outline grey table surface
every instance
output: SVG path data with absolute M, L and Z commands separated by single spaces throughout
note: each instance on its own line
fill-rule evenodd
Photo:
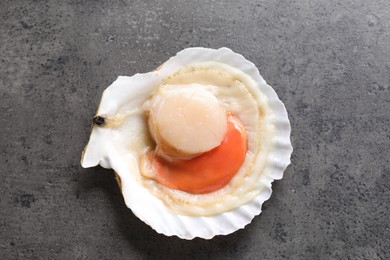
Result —
M 390 152 L 390 94 L 390 1 L 341 0 L 318 1 L 129 1 L 44 1 L 0 1 L 0 259 L 272 259 L 390 259 Z M 88 140 L 90 124 L 103 90 L 118 76 L 150 71 L 182 49 L 191 46 L 218 47 L 227 46 L 255 63 L 264 77 L 286 105 L 292 125 L 292 142 L 295 150 L 284 178 L 273 185 L 274 193 L 264 206 L 263 211 L 249 226 L 231 235 L 217 237 L 209 241 L 198 239 L 187 241 L 158 234 L 137 218 L 125 206 L 112 172 L 101 168 L 83 169 L 79 164 L 82 149 Z

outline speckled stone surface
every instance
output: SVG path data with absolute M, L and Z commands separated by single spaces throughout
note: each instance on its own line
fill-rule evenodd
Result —
M 390 1 L 342 0 L 286 1 L 129 1 L 125 0 L 107 1 L 10 1 L 0 1 L 0 254 L 2 259 L 390 259 L 390 92 Z M 246 228 L 226 237 L 217 237 L 210 241 L 198 239 L 187 241 L 160 235 L 138 219 L 126 208 L 111 171 L 100 168 L 82 169 L 79 163 L 81 152 L 88 139 L 88 130 L 103 91 L 118 76 L 150 71 L 180 50 L 190 46 L 219 47 L 226 46 L 242 54 L 257 65 L 263 77 L 273 86 L 288 110 L 292 126 L 292 141 L 295 149 L 284 179 L 275 183 L 273 197 L 264 205 L 263 212 Z

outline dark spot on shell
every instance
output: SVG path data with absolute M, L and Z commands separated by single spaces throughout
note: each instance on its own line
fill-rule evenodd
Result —
M 100 126 L 101 126 L 105 125 L 106 121 L 106 119 L 104 117 L 100 116 L 95 116 L 93 120 L 94 123 Z

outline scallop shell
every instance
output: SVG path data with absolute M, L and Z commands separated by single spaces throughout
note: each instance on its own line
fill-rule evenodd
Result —
M 262 204 L 271 197 L 272 189 L 272 181 L 282 179 L 284 171 L 289 164 L 292 151 L 290 136 L 291 129 L 286 109 L 274 90 L 263 79 L 255 65 L 240 55 L 227 48 L 214 49 L 198 48 L 189 48 L 183 50 L 159 67 L 156 71 L 127 77 L 120 76 L 117 80 L 104 91 L 101 102 L 98 109 L 97 114 L 114 115 L 123 109 L 131 110 L 141 106 L 145 101 L 143 97 L 148 96 L 169 72 L 177 70 L 181 66 L 208 61 L 217 61 L 239 69 L 251 77 L 257 82 L 261 92 L 268 98 L 268 105 L 274 116 L 274 134 L 272 142 L 273 149 L 267 158 L 267 170 L 258 181 L 263 183 L 264 187 L 260 193 L 248 203 L 227 212 L 211 216 L 190 216 L 180 215 L 171 211 L 162 201 L 150 193 L 146 188 L 139 184 L 135 175 L 124 176 L 125 173 L 137 166 L 137 162 L 129 156 L 122 154 L 114 144 L 114 137 L 109 129 L 93 126 L 89 142 L 84 150 L 81 162 L 83 167 L 92 167 L 99 164 L 105 168 L 112 168 L 116 172 L 126 204 L 133 212 L 139 218 L 159 233 L 169 236 L 177 236 L 183 239 L 192 239 L 196 237 L 210 239 L 217 235 L 227 235 L 245 227 L 257 215 L 261 213 Z M 137 85 L 136 91 L 128 90 Z M 135 133 L 143 129 L 134 129 Z M 130 122 L 130 124 L 137 124 L 137 122 Z

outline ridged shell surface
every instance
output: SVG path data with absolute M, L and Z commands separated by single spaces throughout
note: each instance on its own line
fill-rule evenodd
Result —
M 133 172 L 140 172 L 137 159 L 124 149 L 118 149 L 117 136 L 129 135 L 121 130 L 93 126 L 89 142 L 84 151 L 81 162 L 83 167 L 92 167 L 99 164 L 105 168 L 111 168 L 117 173 L 121 180 L 121 188 L 126 205 L 132 210 L 135 215 L 159 233 L 169 236 L 177 236 L 183 239 L 192 239 L 196 237 L 210 239 L 217 235 L 226 235 L 243 228 L 252 221 L 255 216 L 261 213 L 262 204 L 271 197 L 272 189 L 272 181 L 282 179 L 284 171 L 289 164 L 292 151 L 290 139 L 290 125 L 286 109 L 274 90 L 264 81 L 255 65 L 240 55 L 227 48 L 214 49 L 200 48 L 189 48 L 180 52 L 166 62 L 155 71 L 142 74 L 137 74 L 131 77 L 121 76 L 104 91 L 97 113 L 101 115 L 113 116 L 125 113 L 122 111 L 137 111 L 151 94 L 161 83 L 164 78 L 168 75 L 184 66 L 206 62 L 219 62 L 233 67 L 240 70 L 251 77 L 257 84 L 259 89 L 267 98 L 267 104 L 270 111 L 273 115 L 273 133 L 271 142 L 272 148 L 266 159 L 266 169 L 257 181 L 263 184 L 260 192 L 250 202 L 223 213 L 210 216 L 196 216 L 182 215 L 173 211 L 139 182 L 140 176 Z M 136 125 L 142 125 L 136 117 L 127 122 L 131 136 L 141 135 L 146 129 Z M 134 141 L 129 137 L 128 142 Z

